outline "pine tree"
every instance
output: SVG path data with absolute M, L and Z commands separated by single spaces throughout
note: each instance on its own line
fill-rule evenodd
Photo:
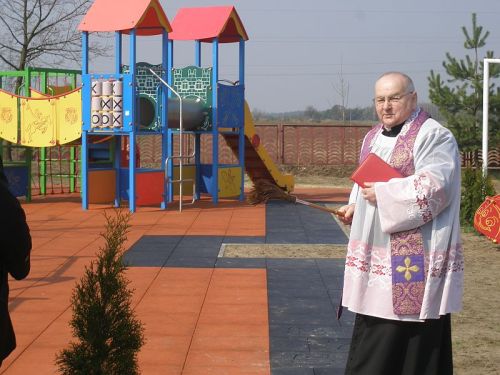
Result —
M 473 227 L 475 214 L 478 208 L 484 201 L 487 196 L 495 196 L 495 190 L 492 182 L 490 178 L 484 176 L 480 168 L 471 168 L 469 167 L 464 170 L 462 182 L 461 205 L 460 212 L 461 224 L 468 229 Z
M 100 234 L 106 242 L 97 255 L 97 260 L 93 261 L 85 269 L 84 275 L 74 290 L 71 298 L 73 314 L 70 324 L 77 342 L 70 343 L 68 348 L 63 350 L 57 355 L 56 362 L 62 374 L 80 375 L 126 375 L 138 374 L 137 355 L 144 341 L 142 324 L 137 320 L 131 307 L 131 301 L 132 291 L 128 289 L 129 282 L 124 275 L 126 267 L 122 261 L 123 247 L 129 227 L 130 214 L 116 209 L 114 217 L 105 213 L 106 223 L 105 232 Z
M 479 166 L 478 152 L 481 147 L 482 137 L 483 80 L 483 62 L 479 55 L 481 50 L 486 44 L 486 40 L 489 35 L 489 31 L 483 32 L 483 27 L 478 25 L 476 20 L 475 12 L 472 16 L 472 28 L 469 32 L 464 25 L 462 31 L 465 37 L 464 48 L 472 52 L 472 57 L 467 54 L 463 60 L 452 57 L 450 53 L 446 53 L 446 60 L 442 64 L 449 78 L 446 83 L 441 79 L 441 75 L 431 70 L 429 78 L 429 98 L 439 109 L 444 118 L 445 123 L 453 133 L 462 151 L 472 152 L 474 156 L 473 165 Z M 492 82 L 489 89 L 490 106 L 489 111 L 489 122 L 490 126 L 489 133 L 490 144 L 498 144 L 500 140 L 500 91 Z M 500 66 L 493 63 L 490 67 L 490 78 L 500 77 Z M 493 51 L 486 51 L 484 58 L 493 58 Z

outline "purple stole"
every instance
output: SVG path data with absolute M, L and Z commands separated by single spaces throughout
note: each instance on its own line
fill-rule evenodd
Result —
M 420 228 L 390 234 L 391 256 L 393 309 L 396 315 L 419 315 L 421 310 L 425 286 L 425 271 L 423 239 Z M 414 174 L 415 170 L 413 151 L 414 144 L 418 133 L 422 125 L 430 116 L 425 111 L 420 110 L 415 118 L 409 123 L 405 124 L 397 139 L 396 144 L 392 152 L 389 163 L 405 177 Z M 375 136 L 380 133 L 383 124 L 379 124 L 367 134 L 360 156 L 360 164 L 371 151 L 371 144 Z M 425 197 L 417 197 L 417 201 L 425 205 Z M 432 218 L 426 217 L 424 221 L 428 221 Z

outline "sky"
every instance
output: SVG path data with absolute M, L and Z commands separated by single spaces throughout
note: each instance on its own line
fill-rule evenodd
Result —
M 323 110 L 342 103 L 340 92 L 344 87 L 346 107 L 364 107 L 372 104 L 374 82 L 385 71 L 401 71 L 413 78 L 420 102 L 428 102 L 428 77 L 431 69 L 447 78 L 442 63 L 446 58 L 446 52 L 459 59 L 472 52 L 463 48 L 464 37 L 461 26 L 471 29 L 473 12 L 477 13 L 477 21 L 490 35 L 485 49 L 480 51 L 480 57 L 484 56 L 486 49 L 496 51 L 495 57 L 500 57 L 500 0 L 348 0 L 311 0 L 307 1 L 285 0 L 234 0 L 228 3 L 217 0 L 160 0 L 169 20 L 173 21 L 179 8 L 201 6 L 234 5 L 249 36 L 245 51 L 246 65 L 245 88 L 246 98 L 252 110 L 271 112 L 282 112 L 305 109 L 308 105 Z M 221 45 L 220 59 L 221 71 L 219 78 L 236 80 L 238 68 L 237 43 Z M 138 38 L 138 61 L 160 63 L 159 38 Z M 180 67 L 192 64 L 194 60 L 193 42 L 175 42 L 174 47 L 174 66 Z M 211 51 L 207 45 L 202 51 L 202 66 L 211 66 Z

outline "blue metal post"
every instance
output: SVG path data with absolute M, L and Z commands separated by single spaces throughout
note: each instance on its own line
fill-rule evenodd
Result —
M 114 207 L 120 207 L 121 199 L 121 185 L 120 172 L 121 162 L 120 158 L 121 152 L 121 140 L 122 136 L 115 136 L 114 141 L 114 154 L 113 167 L 115 171 L 115 192 Z M 115 34 L 115 74 L 121 74 L 122 58 L 122 35 L 120 31 L 116 31 Z
M 168 40 L 167 47 L 167 55 L 168 53 L 167 59 L 167 63 L 168 69 L 167 73 L 168 81 L 169 85 L 172 85 L 172 70 L 174 62 L 174 47 L 173 42 L 172 40 Z
M 82 190 L 82 209 L 87 210 L 89 206 L 88 181 L 88 153 L 87 136 L 87 132 L 85 129 L 82 133 L 81 160 L 82 160 L 81 184 Z M 88 66 L 89 59 L 88 58 L 88 49 L 89 37 L 88 32 L 82 32 L 82 74 L 88 74 L 89 67 Z M 90 106 L 90 98 L 82 97 L 82 110 L 84 106 Z M 83 110 L 82 113 L 86 113 Z M 88 119 L 84 119 L 85 122 Z
M 195 43 L 195 66 L 200 67 L 201 67 L 201 42 L 198 40 L 196 40 Z
M 89 66 L 88 50 L 89 46 L 89 36 L 88 32 L 84 31 L 86 32 L 82 32 L 82 74 L 88 74 Z
M 167 152 L 166 157 L 170 157 L 168 167 L 168 175 L 169 181 L 167 202 L 172 202 L 174 197 L 173 190 L 173 185 L 172 181 L 174 177 L 173 165 L 174 166 L 172 158 L 173 154 L 173 132 L 167 125 L 167 138 L 166 142 L 168 146 L 167 147 Z M 174 61 L 174 48 L 173 41 L 169 39 L 168 44 L 168 58 L 167 81 L 169 85 L 173 86 L 173 79 L 172 72 Z M 167 90 L 168 93 L 167 98 L 171 95 L 169 90 Z
M 115 32 L 115 71 L 116 75 L 121 73 L 122 59 L 122 35 L 120 31 L 116 31 L 118 32 Z
M 195 184 L 196 182 L 195 190 L 193 193 L 196 200 L 199 200 L 201 196 L 201 134 L 197 132 L 196 134 L 195 132 Z
M 167 157 L 168 143 L 168 89 L 162 83 L 161 98 L 161 126 L 162 152 L 161 169 L 165 171 L 165 161 Z M 162 79 L 168 82 L 169 60 L 168 32 L 163 29 L 162 36 Z M 166 209 L 168 200 L 167 194 L 168 188 L 165 180 L 161 205 L 161 209 Z
M 240 124 L 239 133 L 239 165 L 241 169 L 241 176 L 240 197 L 240 201 L 244 201 L 244 188 L 245 166 L 245 98 L 243 95 L 243 124 Z M 239 85 L 243 86 L 244 90 L 245 78 L 245 42 L 243 38 L 240 38 L 239 45 Z
M 245 42 L 243 38 L 240 38 L 239 45 L 239 84 L 244 86 L 245 82 Z
M 132 128 L 129 134 L 129 208 L 131 212 L 136 212 L 136 175 L 136 144 L 135 133 L 137 124 L 136 119 L 136 83 L 135 79 L 136 73 L 136 49 L 137 45 L 136 30 L 132 29 L 130 32 L 130 72 L 132 75 L 132 81 L 133 99 L 131 103 L 131 108 Z
M 87 140 L 88 133 L 85 129 L 82 133 L 81 155 L 82 163 L 81 183 L 82 189 L 82 209 L 87 210 L 89 206 L 88 178 L 89 175 L 88 170 L 88 138 Z
M 214 204 L 218 203 L 219 188 L 218 179 L 218 171 L 219 167 L 218 162 L 219 155 L 218 144 L 218 134 L 219 136 L 218 128 L 217 109 L 218 71 L 218 61 L 219 49 L 218 38 L 214 38 L 212 45 L 212 57 L 213 61 L 212 76 L 213 85 L 212 96 L 212 121 L 213 125 L 212 130 L 212 140 L 213 144 L 212 161 L 212 200 Z
M 195 137 L 195 181 L 196 183 L 195 190 L 193 193 L 196 200 L 200 199 L 201 193 L 201 134 L 196 132 Z M 201 53 L 201 43 L 198 39 L 195 43 L 195 66 L 201 67 L 201 62 L 202 58 Z

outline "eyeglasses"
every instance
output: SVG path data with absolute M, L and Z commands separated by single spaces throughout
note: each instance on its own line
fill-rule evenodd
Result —
M 378 106 L 382 106 L 384 105 L 386 101 L 391 105 L 398 104 L 404 97 L 408 95 L 413 94 L 414 90 L 405 94 L 400 95 L 396 95 L 388 97 L 378 97 L 374 99 L 375 104 Z

